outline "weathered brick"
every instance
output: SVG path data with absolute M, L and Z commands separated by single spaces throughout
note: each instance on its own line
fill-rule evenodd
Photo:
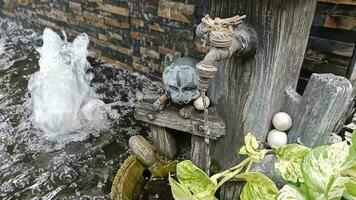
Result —
M 109 35 L 111 39 L 112 38 L 118 40 L 123 40 L 123 36 L 119 34 L 115 33 L 111 33 L 110 31 Z
M 133 71 L 132 67 L 130 67 L 132 66 L 122 62 L 120 62 L 116 60 L 103 56 L 100 57 L 102 58 L 108 63 L 115 65 L 115 67 L 122 68 L 120 69 L 125 69 L 131 71 Z
M 45 12 L 45 15 L 50 18 L 60 21 L 67 22 L 67 13 L 64 12 L 64 11 L 57 9 L 52 9 L 49 11 Z
M 141 58 L 136 58 L 138 59 L 134 59 L 132 63 L 132 66 L 134 69 L 144 73 L 149 73 L 149 67 L 146 66 L 140 63 L 139 60 Z
M 98 44 L 102 46 L 106 46 L 107 45 L 106 42 L 100 40 L 94 37 L 90 36 L 89 35 L 90 42 L 92 42 Z
M 155 59 L 160 59 L 160 55 L 157 51 L 143 47 L 140 47 L 140 53 L 143 57 L 147 57 Z
M 75 17 L 78 22 L 84 22 L 84 17 L 82 16 L 77 16 Z
M 98 27 L 103 27 L 104 25 L 104 18 L 95 14 L 95 13 L 90 12 L 86 11 L 84 11 L 83 14 L 83 16 L 86 22 L 90 25 L 92 25 Z
M 37 21 L 40 23 L 38 24 L 40 24 L 47 27 L 53 28 L 57 28 L 57 25 L 54 23 L 44 19 L 40 18 L 39 17 Z
M 187 23 L 191 23 L 188 17 L 194 14 L 194 10 L 195 6 L 191 4 L 187 4 L 165 0 L 159 0 L 158 7 L 158 16 L 171 20 L 179 21 L 182 22 Z
M 6 10 L 0 10 L 1 13 L 6 16 L 11 18 L 15 17 L 15 14 L 12 12 L 10 12 Z
M 165 55 L 169 54 L 174 55 L 175 58 L 177 58 L 182 56 L 182 53 L 178 51 L 175 51 L 171 49 L 164 47 L 159 47 L 159 53 L 163 55 Z
M 109 25 L 114 26 L 121 29 L 129 29 L 130 25 L 127 23 L 122 23 L 118 21 L 115 19 L 107 17 L 105 17 L 105 24 Z
M 104 0 L 85 0 L 91 3 L 103 3 Z
M 69 8 L 70 8 L 72 12 L 80 12 L 76 14 L 79 14 L 81 11 L 82 13 L 82 10 L 81 3 L 73 2 L 69 1 L 68 4 L 69 2 Z
M 101 40 L 106 42 L 108 39 L 106 35 L 99 33 L 98 37 L 100 41 Z
M 36 8 L 36 12 L 38 15 L 45 16 L 45 11 L 44 10 L 40 8 Z
M 113 49 L 123 54 L 130 56 L 132 56 L 132 50 L 131 48 L 127 48 L 120 46 L 109 44 L 109 48 Z
M 148 24 L 148 27 L 151 31 L 152 30 L 160 32 L 164 32 L 164 31 L 160 25 L 157 23 L 155 22 L 151 24 Z
M 113 13 L 124 16 L 129 16 L 129 10 L 126 8 L 119 7 L 110 5 L 104 4 L 99 3 L 99 9 L 101 9 L 101 10 Z
M 143 27 L 144 25 L 144 21 L 142 19 L 134 18 L 130 18 L 130 24 L 136 26 Z

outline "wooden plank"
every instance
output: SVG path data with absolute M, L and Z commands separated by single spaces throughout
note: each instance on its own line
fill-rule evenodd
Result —
M 209 135 L 205 135 L 204 131 L 200 128 L 204 125 L 203 114 L 198 112 L 193 113 L 191 119 L 185 119 L 179 116 L 178 110 L 173 108 L 174 107 L 169 107 L 159 112 L 152 110 L 152 105 L 147 103 L 140 103 L 136 105 L 134 114 L 136 119 L 142 121 L 155 125 L 159 126 L 173 129 L 199 136 L 203 137 L 207 137 L 215 140 L 221 136 L 225 135 L 226 131 L 225 128 L 225 124 L 222 119 L 216 116 L 210 115 L 208 125 L 211 131 Z
M 330 3 L 341 4 L 352 5 L 356 5 L 356 0 L 317 0 L 320 2 L 325 2 Z
M 151 135 L 154 146 L 155 146 L 158 153 L 168 159 L 173 160 L 177 152 L 177 148 L 175 140 L 173 136 L 169 133 L 168 133 L 166 129 L 162 127 L 154 125 L 150 125 L 150 127 Z
M 308 44 L 308 48 L 315 50 L 316 50 L 327 53 L 334 54 L 347 57 L 351 57 L 352 56 L 355 45 L 356 44 L 351 43 L 347 43 L 338 41 L 315 37 L 309 37 Z
M 312 26 L 310 33 L 311 36 L 322 38 L 350 43 L 356 43 L 356 33 L 355 31 L 351 31 L 339 29 L 330 28 L 319 26 Z
M 326 16 L 324 25 L 325 27 L 341 29 L 347 30 L 356 31 L 356 17 L 352 17 L 336 16 Z
M 293 120 L 293 124 L 291 128 L 288 132 L 288 143 L 300 142 L 304 145 L 311 147 L 327 143 L 330 137 L 329 134 L 332 134 L 339 121 L 343 119 L 344 116 L 348 111 L 349 106 L 353 100 L 352 95 L 352 87 L 349 81 L 345 78 L 331 74 L 313 74 L 310 79 L 305 91 L 298 104 L 292 107 L 286 104 L 286 105 L 283 111 L 289 113 Z
M 344 76 L 346 76 L 347 72 L 347 67 L 345 66 L 336 65 L 331 63 L 326 62 L 313 59 L 306 57 L 304 60 L 302 67 L 302 69 L 305 69 L 315 73 L 331 73 L 335 75 Z
M 351 59 L 350 57 L 340 56 L 335 54 L 331 54 L 323 52 L 316 50 L 311 49 L 307 49 L 306 54 L 305 52 L 305 57 L 312 60 L 319 61 L 317 62 L 329 63 L 346 67 L 350 65 L 351 61 Z

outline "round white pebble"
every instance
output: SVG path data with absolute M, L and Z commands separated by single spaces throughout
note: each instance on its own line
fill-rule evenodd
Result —
M 194 104 L 194 107 L 198 110 L 204 110 L 203 99 L 201 96 L 195 100 L 193 104 Z M 205 97 L 206 101 L 206 108 L 209 107 L 210 103 L 210 100 L 207 96 Z
M 292 120 L 291 118 L 287 113 L 283 112 L 279 112 L 274 115 L 272 121 L 273 126 L 280 131 L 285 131 L 289 130 L 292 125 Z
M 276 147 L 278 148 L 287 144 L 287 134 L 284 132 L 274 129 L 269 132 L 267 139 L 268 144 L 272 147 Z

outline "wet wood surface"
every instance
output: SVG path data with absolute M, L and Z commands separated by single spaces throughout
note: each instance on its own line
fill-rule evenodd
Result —
M 208 125 L 210 129 L 210 134 L 206 136 L 202 127 L 204 125 L 203 114 L 199 112 L 193 113 L 191 118 L 187 119 L 180 117 L 178 113 L 178 109 L 172 108 L 174 107 L 169 107 L 161 111 L 154 111 L 152 108 L 152 104 L 142 102 L 138 104 L 137 103 L 134 114 L 136 119 L 142 121 L 155 125 L 162 127 L 169 128 L 180 131 L 192 134 L 197 136 L 206 137 L 215 140 L 222 136 L 226 133 L 224 121 L 220 117 L 210 115 Z

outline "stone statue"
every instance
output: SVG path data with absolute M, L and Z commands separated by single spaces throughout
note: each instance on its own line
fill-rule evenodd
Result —
M 197 86 L 198 83 L 196 71 L 195 67 L 197 62 L 194 59 L 186 57 L 179 58 L 174 61 L 172 60 L 171 56 L 167 55 L 165 59 L 165 70 L 162 77 L 165 93 L 164 95 L 160 96 L 158 100 L 154 104 L 154 109 L 158 110 L 162 110 L 169 101 L 173 104 L 180 108 L 179 113 L 181 117 L 186 118 L 190 118 L 191 112 L 195 109 L 191 104 L 191 102 L 199 97 L 200 93 Z

